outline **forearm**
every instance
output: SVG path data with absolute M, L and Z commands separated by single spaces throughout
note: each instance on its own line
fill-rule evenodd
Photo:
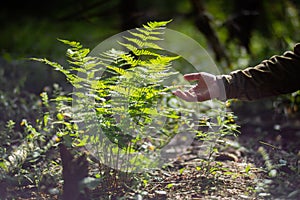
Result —
M 254 67 L 250 67 L 243 70 L 234 71 L 228 75 L 221 75 L 217 77 L 224 85 L 226 95 L 226 99 L 230 99 L 235 98 L 243 100 L 252 100 L 283 94 L 290 93 L 296 91 L 300 89 L 300 44 L 295 45 L 294 52 L 289 51 L 285 53 L 281 56 L 274 56 L 268 60 L 263 61 L 262 63 Z

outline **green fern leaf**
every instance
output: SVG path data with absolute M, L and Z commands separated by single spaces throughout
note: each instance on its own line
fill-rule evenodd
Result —
M 120 57 L 126 62 L 122 64 L 125 65 L 130 65 L 132 67 L 136 67 L 137 65 L 141 65 L 139 64 L 143 61 L 135 59 L 134 57 L 128 54 L 125 54 Z
M 55 62 L 49 61 L 48 59 L 44 58 L 43 59 L 37 58 L 31 58 L 31 60 L 36 61 L 47 64 L 48 65 L 52 67 L 56 70 L 61 72 L 66 75 L 69 74 L 69 71 L 64 69 L 63 66 Z
M 157 53 L 155 53 L 151 51 L 144 49 L 138 49 L 134 51 L 131 51 L 137 56 L 153 56 L 158 57 L 161 56 Z
M 145 29 L 147 30 L 140 28 L 136 28 L 136 30 L 146 35 L 146 36 L 155 35 L 162 35 L 165 33 L 162 31 L 157 31 L 151 30 Z
M 157 21 L 152 22 L 148 22 L 147 25 L 151 28 L 153 29 L 158 28 L 164 27 L 173 20 L 169 20 L 167 21 L 161 21 L 157 22 Z
M 138 48 L 131 44 L 126 43 L 118 42 L 120 45 L 126 48 L 130 51 L 134 51 L 138 49 Z
M 128 41 L 132 42 L 137 45 L 138 48 L 143 48 L 145 44 L 145 42 L 144 42 L 139 39 L 135 38 L 124 37 L 122 37 Z
M 138 33 L 130 31 L 129 32 L 132 36 L 136 36 L 134 37 L 141 39 L 139 40 L 148 41 L 146 40 L 158 41 L 162 40 L 162 38 L 154 36 L 151 36 L 151 32 L 150 31 L 148 35 L 146 35 L 143 33 Z
M 144 45 L 145 48 L 151 48 L 159 50 L 163 50 L 160 46 L 154 43 L 150 42 L 145 42 Z
M 149 36 L 148 35 L 147 40 L 156 41 L 160 41 L 164 39 L 154 36 Z
M 126 75 L 124 74 L 129 73 L 127 72 L 123 69 L 121 68 L 108 65 L 107 67 L 106 65 L 107 68 L 113 70 L 119 74 L 122 75 Z
M 79 42 L 66 40 L 62 39 L 58 39 L 60 38 L 56 39 L 59 40 L 59 41 L 72 47 L 77 49 L 81 49 L 82 47 L 82 46 Z
M 128 31 L 132 36 L 136 36 L 135 37 L 140 39 L 144 41 L 147 40 L 148 36 L 142 33 L 132 32 L 134 31 Z

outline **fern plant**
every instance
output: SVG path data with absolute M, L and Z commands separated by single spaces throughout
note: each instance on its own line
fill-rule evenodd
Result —
M 172 71 L 172 63 L 181 57 L 165 52 L 160 43 L 164 34 L 164 30 L 169 21 L 151 22 L 144 26 L 131 31 L 118 42 L 120 48 L 110 50 L 91 56 L 89 49 L 85 48 L 78 42 L 59 40 L 71 47 L 66 51 L 70 66 L 66 68 L 59 64 L 45 59 L 33 59 L 47 64 L 64 74 L 67 80 L 74 86 L 74 90 L 71 94 L 54 99 L 62 108 L 67 107 L 71 108 L 72 118 L 71 124 L 76 124 L 76 130 L 64 129 L 57 135 L 73 146 L 84 146 L 94 155 L 99 163 L 125 172 L 142 170 L 159 166 L 160 162 L 160 154 L 167 155 L 165 148 L 175 135 L 187 132 L 193 135 L 203 135 L 199 128 L 197 110 L 192 107 L 183 107 L 170 92 L 174 87 L 169 84 L 178 79 L 177 72 Z M 206 134 L 203 140 L 209 140 L 210 135 Z M 227 116 L 219 116 L 219 123 L 222 118 Z M 63 122 L 66 126 L 70 123 Z M 210 138 L 215 139 L 215 135 Z
M 172 88 L 163 86 L 163 81 L 172 78 L 176 73 L 171 71 L 171 62 L 179 58 L 178 56 L 161 55 L 156 51 L 163 50 L 158 44 L 161 39 L 165 27 L 168 22 L 151 22 L 142 27 L 130 32 L 131 37 L 123 37 L 124 42 L 118 42 L 124 50 L 118 50 L 112 49 L 102 53 L 96 57 L 89 56 L 89 50 L 85 48 L 78 42 L 72 42 L 65 40 L 59 40 L 70 46 L 67 52 L 68 61 L 72 65 L 67 69 L 57 63 L 44 59 L 33 59 L 48 64 L 64 74 L 69 82 L 75 87 L 72 98 L 68 97 L 60 97 L 55 100 L 63 102 L 73 101 L 73 117 L 81 128 L 84 134 L 72 135 L 73 139 L 73 145 L 83 145 L 87 144 L 102 149 L 101 153 L 97 156 L 101 162 L 105 163 L 120 169 L 120 163 L 114 158 L 117 153 L 121 157 L 125 154 L 127 155 L 134 152 L 145 152 L 163 147 L 166 143 L 169 131 L 161 128 L 164 121 L 178 118 L 178 110 L 167 106 L 162 100 L 171 94 L 166 93 Z M 135 156 L 129 159 L 135 159 L 129 162 L 138 162 L 145 161 L 145 157 L 142 156 L 139 161 Z

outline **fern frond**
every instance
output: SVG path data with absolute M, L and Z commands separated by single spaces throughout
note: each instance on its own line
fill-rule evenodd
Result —
M 162 57 L 158 57 L 157 60 L 163 61 L 165 63 L 169 63 L 180 58 L 182 56 L 160 56 Z
M 120 43 L 119 44 L 125 47 L 129 50 L 133 52 L 139 49 L 148 48 L 156 49 L 158 50 L 162 50 L 162 48 L 158 45 L 152 42 L 146 42 L 145 40 L 145 42 L 135 38 L 133 38 L 123 37 L 127 40 L 134 43 L 135 44 L 137 45 L 135 46 L 131 44 L 118 42 Z
M 132 32 L 134 31 L 128 31 L 132 36 L 136 36 L 135 37 L 140 39 L 144 41 L 148 39 L 148 36 L 142 33 Z
M 169 20 L 167 21 L 162 21 L 156 22 L 158 21 L 149 22 L 147 23 L 148 27 L 152 28 L 152 29 L 164 27 L 173 20 Z
M 130 51 L 134 51 L 138 49 L 138 48 L 131 44 L 119 42 L 118 40 L 118 43 L 122 46 L 126 48 Z
M 149 62 L 154 65 L 167 65 L 171 62 L 175 60 L 180 58 L 180 56 L 159 56 L 161 57 L 157 57 L 156 59 L 150 59 Z
M 108 65 L 107 67 L 106 65 L 107 68 L 113 70 L 119 74 L 120 75 L 124 75 L 129 72 L 125 72 L 127 71 L 123 69 L 118 67 Z
M 126 53 L 126 52 L 119 50 L 112 49 L 110 50 L 102 53 L 102 54 L 108 57 L 116 59 L 120 57 L 122 55 Z
M 147 40 L 156 41 L 160 41 L 164 39 L 154 36 L 149 36 L 148 35 Z
M 86 57 L 84 60 L 85 63 L 84 63 L 83 67 L 87 70 L 93 70 L 91 69 L 101 70 L 101 68 L 102 68 L 106 65 L 100 60 L 98 59 L 100 58 L 92 57 Z
M 128 65 L 127 64 L 131 66 L 132 67 L 136 67 L 136 66 L 141 64 L 142 61 L 140 60 L 135 59 L 134 57 L 129 54 L 125 54 L 120 57 L 126 62 L 122 64 L 124 65 Z
M 111 90 L 110 92 L 114 94 L 121 95 L 119 94 L 126 96 L 130 96 L 130 93 L 133 91 L 131 90 L 127 87 L 123 87 L 119 85 L 111 85 L 107 87 Z
M 138 48 L 143 48 L 145 44 L 145 42 L 140 40 L 140 39 L 135 38 L 123 37 L 125 39 L 128 41 L 129 41 L 137 45 Z
M 151 51 L 144 49 L 138 49 L 134 51 L 132 51 L 134 55 L 135 54 L 137 56 L 153 56 L 157 57 L 161 56 L 157 53 L 155 53 Z
M 55 62 L 49 61 L 48 59 L 44 58 L 43 59 L 39 58 L 31 58 L 31 60 L 40 62 L 48 65 L 52 67 L 56 70 L 61 72 L 66 75 L 70 73 L 69 71 L 64 69 L 63 66 Z
M 153 31 L 146 29 L 140 28 L 136 28 L 136 30 L 146 35 L 146 36 L 155 35 L 162 35 L 165 33 L 162 31 L 157 31 L 151 30 Z
M 82 46 L 79 42 L 66 40 L 62 39 L 60 39 L 58 38 L 57 40 L 72 47 L 77 49 L 81 49 L 82 47 Z
M 67 56 L 70 58 L 75 58 L 73 59 L 79 58 L 83 58 L 87 56 L 90 51 L 90 50 L 86 48 L 82 48 L 78 49 L 76 48 L 75 50 L 71 49 L 68 49 L 67 52 Z
M 70 68 L 71 70 L 76 72 L 80 72 L 84 74 L 88 73 L 86 72 L 88 71 L 84 68 L 74 67 L 71 66 Z M 73 64 L 77 65 L 77 62 L 71 62 L 71 64 Z
M 104 52 L 99 55 L 100 56 L 99 60 L 100 59 L 103 65 L 111 65 L 113 62 L 113 64 L 117 64 L 121 62 L 122 60 L 121 55 L 126 54 L 126 52 L 122 51 L 114 50 L 116 49 L 111 49 L 111 50 Z
M 162 27 L 151 27 L 147 25 L 143 25 L 143 28 L 147 30 L 147 31 L 151 31 L 152 32 L 156 31 L 156 32 L 160 30 L 164 30 L 166 28 Z
M 163 50 L 163 48 L 156 44 L 152 42 L 145 42 L 144 47 L 146 48 L 150 48 L 159 50 Z
M 142 33 L 138 33 L 130 31 L 128 31 L 132 36 L 136 36 L 135 37 L 140 39 L 141 40 L 145 41 L 149 40 L 156 41 L 161 41 L 162 39 L 162 38 L 154 36 L 151 36 L 150 33 L 152 32 L 149 32 L 149 35 L 146 35 Z

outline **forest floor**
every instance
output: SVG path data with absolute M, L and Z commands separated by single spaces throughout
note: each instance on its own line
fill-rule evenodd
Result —
M 233 110 L 238 117 L 237 122 L 240 126 L 240 134 L 236 137 L 226 138 L 226 145 L 220 149 L 214 156 L 214 161 L 204 163 L 199 156 L 198 148 L 200 144 L 196 142 L 184 153 L 166 167 L 149 174 L 147 182 L 136 189 L 127 186 L 118 191 L 111 191 L 112 196 L 122 193 L 123 199 L 223 199 L 300 199 L 300 122 L 299 117 L 287 116 L 272 109 L 267 108 L 259 102 L 255 103 L 243 103 L 242 105 L 234 106 Z M 39 192 L 33 185 L 20 188 L 9 188 L 7 198 L 10 199 L 57 199 L 59 195 L 51 195 L 44 192 Z M 96 199 L 119 199 L 112 197 L 102 196 L 101 192 L 104 188 L 98 188 L 89 194 Z M 61 183 L 56 187 L 61 190 Z
M 254 103 L 246 103 L 242 106 L 238 106 L 233 110 L 238 117 L 237 123 L 241 126 L 240 133 L 237 137 L 229 138 L 226 141 L 228 145 L 219 150 L 215 157 L 215 161 L 210 163 L 210 173 L 205 173 L 199 168 L 200 162 L 197 153 L 197 144 L 192 147 L 190 152 L 185 154 L 175 162 L 170 170 L 157 172 L 154 177 L 160 177 L 159 181 L 154 178 L 153 182 L 146 187 L 150 199 L 258 199 L 300 199 L 300 120 L 299 116 L 293 116 L 287 117 L 286 114 L 276 112 L 273 108 L 267 108 L 260 102 Z M 185 169 L 182 171 L 177 169 Z

